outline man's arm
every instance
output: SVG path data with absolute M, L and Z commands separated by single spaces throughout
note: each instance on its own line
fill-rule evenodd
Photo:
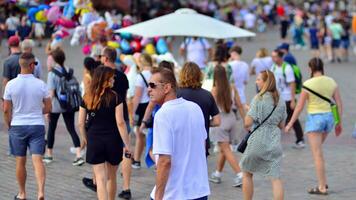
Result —
M 44 106 L 43 109 L 43 114 L 47 114 L 50 113 L 52 108 L 51 99 L 50 97 L 43 99 Z
M 12 104 L 11 100 L 4 100 L 4 122 L 8 129 L 9 128 L 10 128 L 12 116 Z
M 167 183 L 171 167 L 171 156 L 169 155 L 164 155 L 160 154 L 159 157 L 157 164 L 156 186 L 155 196 L 154 200 L 162 200 L 164 195 L 165 188 Z

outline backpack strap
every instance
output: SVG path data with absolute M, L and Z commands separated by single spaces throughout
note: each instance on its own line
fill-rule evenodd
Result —
M 59 77 L 63 77 L 64 75 L 65 74 L 61 72 L 54 68 L 51 70 L 55 75 L 57 75 Z
M 139 73 L 139 74 L 142 78 L 147 88 L 148 88 L 148 84 L 145 78 L 142 73 Z

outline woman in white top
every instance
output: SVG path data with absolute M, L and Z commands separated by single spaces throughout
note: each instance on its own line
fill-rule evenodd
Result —
M 268 55 L 268 51 L 266 48 L 262 48 L 257 51 L 256 56 L 252 61 L 251 64 L 251 69 L 250 74 L 253 75 L 258 74 L 263 71 L 268 70 L 270 69 L 273 64 L 272 58 L 269 56 Z
M 135 120 L 135 126 L 140 127 L 143 118 L 150 99 L 148 95 L 148 82 L 152 74 L 151 71 L 153 63 L 151 56 L 147 54 L 141 54 L 139 58 L 138 64 L 141 71 L 137 76 L 135 83 L 135 92 L 133 100 L 133 105 L 132 110 L 135 115 L 130 118 Z M 137 127 L 135 134 L 137 139 L 135 148 L 134 159 L 132 166 L 133 168 L 137 169 L 141 167 L 140 163 L 140 159 L 143 151 L 144 145 L 144 135 Z

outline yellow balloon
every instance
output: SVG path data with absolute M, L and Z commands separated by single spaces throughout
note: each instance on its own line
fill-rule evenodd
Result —
M 145 48 L 145 52 L 150 55 L 156 54 L 156 52 L 155 48 L 153 44 L 147 44 Z
M 108 41 L 107 44 L 108 46 L 117 49 L 115 48 L 119 48 L 119 43 L 115 41 Z
M 35 15 L 35 19 L 39 22 L 46 22 L 47 20 L 47 18 L 44 11 L 42 10 L 40 11 L 38 11 Z

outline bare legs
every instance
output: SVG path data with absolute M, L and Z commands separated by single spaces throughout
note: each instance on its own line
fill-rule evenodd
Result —
M 314 161 L 316 173 L 318 180 L 318 186 L 320 191 L 322 192 L 326 192 L 326 183 L 325 166 L 323 153 L 322 149 L 322 145 L 324 142 L 327 136 L 327 134 L 319 133 L 308 133 L 308 139 L 311 149 Z
M 227 142 L 219 142 L 218 144 L 220 148 L 220 153 L 218 159 L 217 167 L 217 171 L 222 172 L 224 165 L 226 159 L 234 171 L 235 173 L 239 173 L 241 171 L 236 159 L 232 151 L 231 152 L 230 144 Z
M 116 192 L 117 188 L 116 179 L 116 174 L 118 167 L 117 165 L 112 165 L 106 162 L 101 164 L 93 165 L 93 170 L 94 170 L 97 187 L 97 195 L 99 200 L 115 200 Z
M 45 168 L 42 159 L 42 155 L 32 155 L 32 159 L 38 190 L 38 198 L 44 197 L 45 174 Z M 19 198 L 24 199 L 26 198 L 26 194 L 25 187 L 27 174 L 26 167 L 26 157 L 16 157 L 16 176 L 19 187 L 19 191 L 18 196 Z
M 252 200 L 253 198 L 254 187 L 253 184 L 253 174 L 248 172 L 243 172 L 243 185 L 242 183 L 243 199 L 246 200 Z M 282 179 L 271 179 L 273 194 L 273 199 L 276 200 L 283 200 L 284 198 L 284 193 L 283 184 L 281 180 Z
M 135 133 L 136 137 L 136 143 L 135 148 L 134 159 L 135 161 L 139 161 L 141 160 L 141 156 L 143 152 L 144 146 L 145 138 L 144 134 L 139 131 L 139 129 L 138 127 Z

